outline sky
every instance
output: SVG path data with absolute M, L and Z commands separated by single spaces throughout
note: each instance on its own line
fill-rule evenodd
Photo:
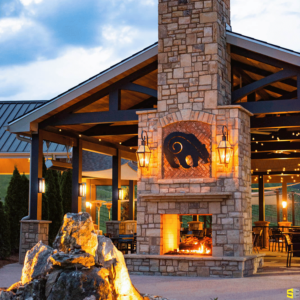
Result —
M 156 42 L 158 18 L 157 12 L 158 0 L 0 0 L 0 100 L 48 100 L 63 92 L 127 57 Z M 233 31 L 271 43 L 300 52 L 300 0 L 231 0 L 231 23 Z

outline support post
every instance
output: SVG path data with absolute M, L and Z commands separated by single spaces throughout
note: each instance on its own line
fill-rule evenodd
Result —
M 118 188 L 121 188 L 121 158 L 120 151 L 118 148 L 116 156 L 111 157 L 113 161 L 112 163 L 113 167 L 112 172 L 112 221 L 120 221 L 121 217 L 120 213 L 121 214 L 119 205 Z
M 81 204 L 81 197 L 79 197 L 79 183 L 82 183 L 82 141 L 78 138 L 77 146 L 73 146 L 72 164 L 73 168 L 72 173 L 72 211 L 73 213 L 77 213 L 82 211 Z
M 291 192 L 292 198 L 292 222 L 293 226 L 296 226 L 295 221 L 295 203 L 294 199 L 295 193 L 294 191 Z
M 284 179 L 284 182 L 282 184 L 282 201 L 286 201 L 288 200 L 287 187 L 287 183 Z M 285 207 L 287 208 L 282 208 L 283 220 L 285 222 L 289 221 L 288 220 L 287 216 L 288 206 Z
M 131 180 L 129 182 L 129 214 L 128 216 L 129 220 L 134 220 L 134 182 L 135 181 Z
M 42 135 L 38 133 L 32 135 L 31 151 L 30 164 L 30 187 L 29 200 L 30 198 L 29 205 L 29 220 L 42 220 L 42 194 L 38 192 L 38 178 L 42 178 L 43 155 L 43 140 Z
M 259 177 L 259 221 L 265 221 L 265 204 L 264 187 L 264 177 L 265 176 L 261 175 Z
M 277 211 L 277 223 L 281 222 L 280 221 L 280 210 L 279 195 L 279 191 L 278 189 L 274 192 L 276 192 L 276 197 Z

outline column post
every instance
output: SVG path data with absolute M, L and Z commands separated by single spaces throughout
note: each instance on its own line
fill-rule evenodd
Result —
M 43 155 L 43 139 L 42 134 L 38 133 L 36 134 L 32 134 L 31 152 L 30 163 L 30 182 L 29 205 L 29 220 L 42 220 L 42 194 L 38 192 L 38 178 L 42 178 Z
M 121 219 L 120 213 L 119 201 L 118 188 L 121 188 L 121 158 L 120 151 L 121 150 L 117 149 L 117 155 L 112 157 L 112 163 L 113 167 L 112 172 L 112 221 L 117 221 Z
M 79 188 L 79 183 L 82 183 L 82 141 L 78 138 L 77 146 L 73 146 L 72 164 L 73 168 L 72 175 L 72 211 L 73 213 L 77 213 L 82 211 L 81 204 L 81 197 L 79 197 L 79 192 L 78 194 Z
M 134 220 L 134 182 L 135 181 L 131 180 L 129 182 L 129 214 L 128 216 L 129 220 Z
M 265 176 L 261 175 L 259 177 L 259 221 L 265 221 L 265 204 L 264 187 L 264 177 Z

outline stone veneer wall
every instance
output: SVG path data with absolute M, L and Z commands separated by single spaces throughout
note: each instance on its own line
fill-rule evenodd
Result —
M 220 106 L 211 113 L 200 111 L 195 111 L 188 109 L 168 114 L 157 112 L 144 112 L 139 114 L 139 131 L 147 130 L 149 138 L 149 144 L 152 154 L 149 169 L 139 169 L 137 217 L 137 254 L 162 254 L 162 227 L 161 214 L 212 214 L 213 248 L 213 256 L 219 257 L 226 256 L 244 256 L 252 253 L 252 236 L 250 178 L 251 174 L 250 147 L 250 120 L 249 113 L 241 107 L 231 106 Z M 189 121 L 198 121 L 210 124 L 212 129 L 212 174 L 211 178 L 175 179 L 163 179 L 162 174 L 162 128 L 178 121 L 184 127 Z M 233 148 L 233 157 L 228 167 L 219 164 L 217 152 L 217 147 L 221 139 L 223 125 L 227 125 L 229 132 L 229 140 Z M 171 193 L 186 196 L 185 202 L 177 201 L 163 201 L 151 202 L 146 200 L 145 194 L 159 194 L 163 198 Z M 220 193 L 226 195 L 227 199 L 219 202 L 211 202 L 200 199 L 203 193 L 215 194 Z M 189 194 L 199 194 L 199 201 L 188 201 Z
M 150 255 L 146 256 L 132 255 L 125 255 L 126 265 L 131 275 L 151 275 L 174 276 L 201 277 L 220 277 L 239 278 L 253 275 L 262 270 L 263 262 L 263 257 L 259 255 L 240 258 L 219 258 L 219 259 L 204 257 L 205 258 L 183 256 L 179 257 L 173 256 L 156 256 Z
M 20 223 L 21 223 L 20 230 L 20 241 L 19 260 L 19 264 L 23 264 L 25 257 L 27 251 L 32 249 L 39 241 L 41 241 L 46 245 L 48 245 L 48 241 L 49 225 L 53 222 L 51 221 L 27 220 L 21 220 Z

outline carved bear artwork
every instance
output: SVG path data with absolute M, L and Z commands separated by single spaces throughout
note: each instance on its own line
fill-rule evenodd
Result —
M 169 163 L 173 168 L 179 168 L 181 164 L 181 166 L 187 169 L 191 167 L 187 162 L 188 155 L 192 158 L 193 163 L 193 167 L 197 167 L 199 158 L 201 158 L 205 164 L 210 162 L 209 154 L 206 148 L 206 146 L 199 141 L 194 134 L 188 134 L 180 132 L 173 132 L 167 136 L 164 142 L 164 152 Z M 180 164 L 175 162 L 175 158 L 177 158 Z

